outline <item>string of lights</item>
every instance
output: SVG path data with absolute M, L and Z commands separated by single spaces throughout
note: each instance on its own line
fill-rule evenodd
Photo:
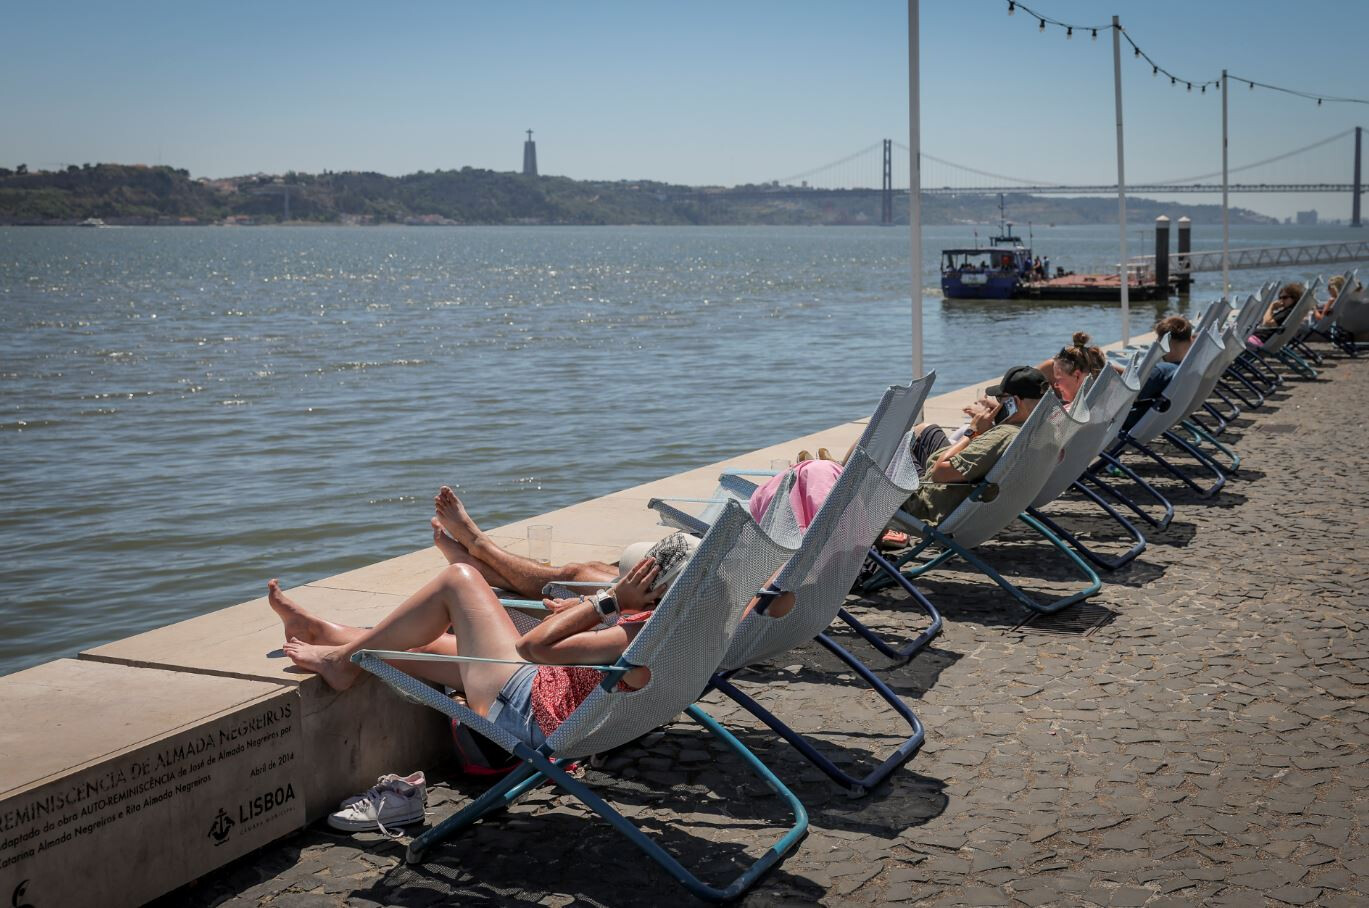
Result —
M 1162 75 L 1168 77 L 1171 85 L 1182 85 L 1190 94 L 1196 86 L 1201 94 L 1205 94 L 1208 87 L 1212 87 L 1215 94 L 1221 87 L 1221 79 L 1195 80 L 1183 77 L 1161 65 L 1138 45 L 1124 27 L 1119 27 L 1120 35 L 1132 49 L 1134 57 L 1144 60 L 1152 69 L 1152 75 L 1158 78 Z M 1067 39 L 1072 38 L 1076 30 L 1090 33 L 1092 40 L 1096 40 L 1099 32 L 1113 28 L 1111 23 L 1099 25 L 1083 25 L 1067 22 L 1047 16 L 1016 0 L 1006 0 L 1008 14 L 1012 15 L 1020 8 L 1025 15 L 1038 20 L 1038 30 L 1044 32 L 1048 25 L 1063 29 Z M 1230 81 L 1245 83 L 1252 90 L 1257 87 L 1316 101 L 1319 107 L 1324 103 L 1348 103 L 1369 104 L 1369 99 L 1333 96 L 1282 87 L 1227 73 Z

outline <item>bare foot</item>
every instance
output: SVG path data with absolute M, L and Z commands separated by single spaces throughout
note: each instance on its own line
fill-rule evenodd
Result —
M 282 591 L 278 579 L 273 579 L 268 582 L 268 603 L 282 621 L 286 640 L 296 639 L 307 644 L 330 645 L 340 645 L 351 641 L 360 631 L 326 621 L 307 611 Z
M 433 535 L 433 544 L 442 552 L 448 563 L 470 563 L 470 555 L 466 548 L 454 539 L 445 531 L 439 518 L 434 517 L 430 519 Z
M 298 666 L 312 672 L 319 674 L 330 687 L 339 691 L 346 690 L 358 679 L 362 669 L 350 661 L 339 646 L 315 646 L 298 639 L 292 638 L 282 647 L 286 655 Z
M 435 499 L 435 509 L 436 517 L 442 527 L 459 543 L 467 549 L 474 547 L 484 534 L 469 516 L 462 503 L 450 487 L 443 485 Z

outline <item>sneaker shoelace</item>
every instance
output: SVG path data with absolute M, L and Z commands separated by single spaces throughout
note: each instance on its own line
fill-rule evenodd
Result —
M 364 817 L 375 822 L 380 832 L 384 835 L 391 838 L 401 838 L 404 833 L 403 827 L 394 827 L 393 831 L 387 828 L 380 819 L 380 815 L 385 803 L 385 794 L 379 794 L 378 798 L 369 796 L 363 801 L 358 804 Z M 371 795 L 377 789 L 372 789 L 367 795 Z

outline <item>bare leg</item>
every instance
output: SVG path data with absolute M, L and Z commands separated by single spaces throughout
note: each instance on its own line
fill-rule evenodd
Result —
M 451 537 L 445 530 L 440 519 L 434 516 L 430 522 L 433 529 L 433 543 L 442 553 L 449 564 L 467 564 L 479 571 L 488 584 L 501 589 L 510 590 L 516 589 L 508 579 L 488 565 L 473 556 L 466 547 Z
M 462 655 L 522 662 L 514 646 L 520 636 L 508 615 L 478 572 L 468 565 L 451 565 L 400 605 L 376 627 L 341 645 L 314 645 L 295 638 L 287 643 L 283 650 L 300 667 L 319 673 L 332 688 L 344 690 L 356 681 L 362 670 L 350 661 L 351 654 L 361 649 L 404 650 L 436 646 L 449 625 L 461 642 Z M 464 692 L 472 708 L 484 715 L 498 693 L 515 671 L 517 664 L 493 663 L 424 663 L 425 672 L 431 679 Z
M 534 599 L 540 598 L 545 584 L 560 582 L 612 582 L 618 578 L 617 567 L 600 562 L 579 562 L 559 566 L 545 565 L 506 551 L 492 541 L 471 519 L 459 499 L 449 487 L 443 486 L 435 499 L 436 520 L 479 565 L 480 573 L 491 572 L 487 579 L 494 585 L 517 592 L 523 596 Z
M 366 629 L 327 621 L 309 611 L 282 592 L 278 581 L 273 579 L 268 584 L 268 602 L 282 621 L 287 641 L 293 639 L 306 644 L 329 646 L 339 646 L 358 640 L 366 633 Z M 441 655 L 457 655 L 457 643 L 454 634 L 446 633 L 430 643 L 410 650 Z M 396 662 L 397 666 L 419 677 L 438 682 L 442 680 L 431 676 L 430 662 Z

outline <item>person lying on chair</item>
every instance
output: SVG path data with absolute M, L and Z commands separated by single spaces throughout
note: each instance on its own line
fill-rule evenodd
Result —
M 1062 402 L 1068 404 L 1072 402 L 1086 379 L 1091 376 L 1096 377 L 1107 364 L 1106 358 L 1099 347 L 1090 345 L 1090 336 L 1084 332 L 1076 332 L 1072 337 L 1072 343 L 1064 347 L 1051 359 L 1045 361 L 1037 366 Z
M 628 570 L 644 557 L 653 542 L 640 542 L 626 548 L 617 565 L 596 561 L 578 562 L 561 565 L 544 564 L 505 550 L 496 543 L 478 526 L 450 487 L 442 486 L 434 500 L 435 514 L 431 521 L 433 543 L 442 553 L 449 564 L 465 564 L 477 570 L 490 586 L 514 592 L 527 599 L 540 599 L 544 588 L 551 583 L 601 583 L 607 586 L 624 576 Z
M 1160 361 L 1155 363 L 1137 395 L 1136 401 L 1123 424 L 1123 430 L 1130 430 L 1155 404 L 1177 371 L 1179 365 L 1192 345 L 1193 325 L 1189 320 L 1181 316 L 1171 316 L 1157 322 L 1154 329 L 1157 339 L 1169 335 L 1169 349 Z
M 1041 371 L 1031 366 L 1021 365 L 1009 369 L 999 384 L 988 389 L 985 396 L 963 410 L 971 418 L 967 428 L 953 441 L 940 426 L 924 423 L 916 427 L 911 452 L 923 471 L 919 488 L 907 501 L 906 508 L 925 523 L 938 524 L 970 495 L 974 483 L 984 478 L 1012 442 L 1021 426 L 1051 387 Z
M 319 674 L 335 691 L 350 688 L 364 671 L 350 660 L 357 650 L 372 649 L 480 657 L 487 662 L 396 661 L 397 667 L 415 676 L 444 685 L 463 695 L 469 707 L 535 748 L 603 681 L 603 672 L 576 664 L 612 664 L 626 650 L 665 593 L 668 580 L 677 576 L 694 552 L 694 544 L 658 545 L 604 593 L 572 598 L 541 600 L 552 615 L 522 634 L 481 573 L 470 563 L 451 563 L 370 630 L 331 622 L 306 609 L 282 591 L 277 579 L 268 582 L 268 603 L 281 621 L 287 639 L 282 651 L 300 668 Z M 649 679 L 649 669 L 637 667 L 625 673 L 619 685 L 627 689 L 643 687 Z M 781 615 L 793 607 L 794 595 L 786 592 L 773 600 L 768 614 Z

